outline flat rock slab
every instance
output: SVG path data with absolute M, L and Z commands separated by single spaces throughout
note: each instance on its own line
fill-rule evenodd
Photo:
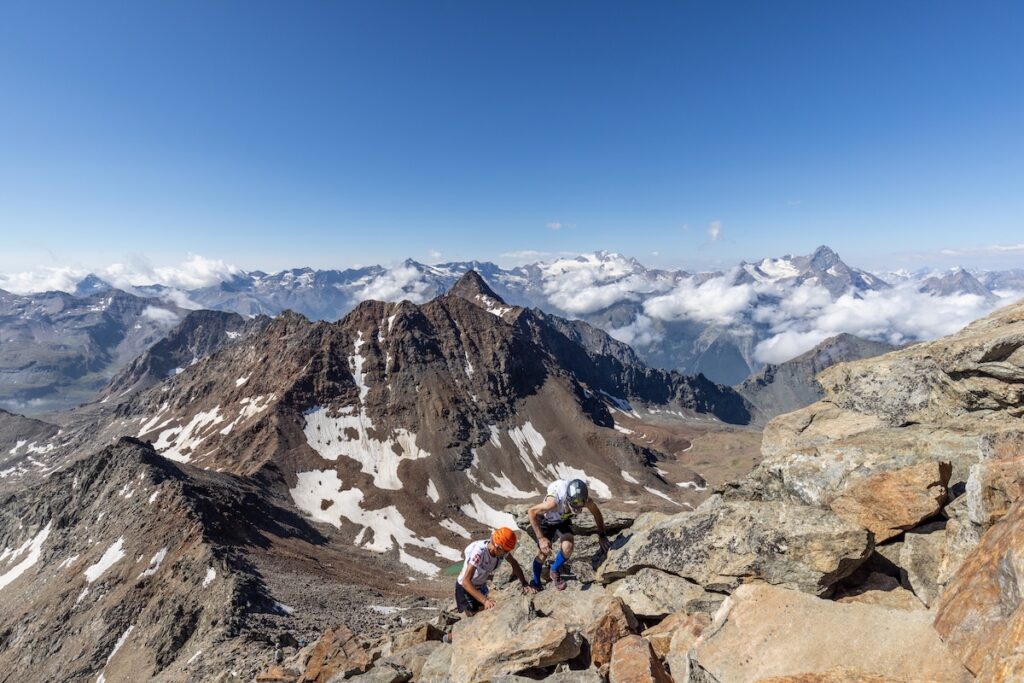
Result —
M 899 580 L 891 576 L 875 572 L 868 575 L 864 581 L 851 590 L 844 590 L 841 595 L 838 591 L 834 598 L 836 602 L 866 604 L 893 609 L 898 609 L 910 611 L 921 611 L 926 609 L 925 604 L 911 591 L 903 587 Z
M 843 494 L 832 500 L 830 507 L 838 516 L 873 532 L 876 543 L 880 543 L 916 526 L 924 520 L 937 514 L 947 500 L 947 490 L 951 469 L 948 463 L 925 462 L 917 465 L 888 472 L 883 472 L 864 478 L 848 488 Z
M 1018 500 L 1004 517 L 985 533 L 977 547 L 969 554 L 939 600 L 935 618 L 935 628 L 954 652 L 960 657 L 969 669 L 983 680 L 1024 680 L 1024 500 Z
M 580 653 L 580 638 L 555 619 L 536 616 L 530 596 L 520 596 L 501 601 L 495 608 L 482 611 L 473 617 L 460 621 L 452 630 L 451 682 L 456 683 L 474 683 L 502 675 L 514 674 L 528 668 L 551 666 L 574 658 Z
M 817 594 L 826 592 L 831 585 L 854 571 L 872 552 L 871 534 L 858 526 L 842 520 L 829 510 L 783 502 L 729 501 L 712 498 L 695 511 L 676 514 L 644 531 L 634 534 L 624 546 L 611 552 L 599 574 L 602 581 L 608 583 L 651 567 L 689 579 L 707 589 L 720 592 L 732 590 L 742 582 L 756 579 Z
M 648 619 L 659 619 L 676 612 L 701 612 L 713 614 L 726 596 L 715 593 L 710 593 L 694 583 L 674 574 L 670 574 L 653 568 L 645 568 L 634 574 L 623 578 L 608 587 L 612 595 L 623 600 L 636 616 Z
M 606 531 L 610 535 L 628 528 L 632 525 L 639 513 L 631 511 L 620 511 L 601 508 L 602 516 Z M 584 510 L 573 518 L 572 523 L 573 533 L 579 535 L 596 535 L 598 531 L 595 519 L 588 510 Z M 527 514 L 528 509 L 535 503 L 529 504 L 515 504 L 506 506 L 505 511 L 515 516 L 517 526 L 532 536 L 532 529 Z M 542 497 L 538 496 L 537 503 L 541 502 Z
M 715 622 L 691 655 L 691 661 L 714 681 L 733 683 L 753 683 L 767 678 L 828 671 L 840 667 L 888 678 L 930 681 L 934 683 L 966 683 L 973 678 L 943 643 L 932 627 L 930 613 L 893 610 L 869 605 L 836 603 L 799 592 L 761 584 L 748 584 L 737 588 L 716 616 Z
M 375 657 L 353 633 L 343 624 L 324 633 L 314 647 L 302 675 L 298 679 L 299 683 L 326 683 L 336 675 L 351 676 L 366 672 L 373 664 Z

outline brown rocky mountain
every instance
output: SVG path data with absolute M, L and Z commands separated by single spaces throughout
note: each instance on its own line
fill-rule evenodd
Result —
M 838 363 L 874 357 L 895 350 L 895 346 L 886 343 L 861 338 L 851 334 L 844 333 L 825 340 L 807 352 L 780 364 L 769 364 L 734 388 L 753 406 L 757 422 L 762 424 L 775 417 L 804 407 L 825 397 L 825 391 L 816 378 L 818 373 Z

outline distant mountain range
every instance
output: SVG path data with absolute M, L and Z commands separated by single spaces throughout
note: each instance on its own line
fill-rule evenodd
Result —
M 170 330 L 190 308 L 230 312 L 245 316 L 273 316 L 290 309 L 314 320 L 338 320 L 365 300 L 425 302 L 449 290 L 467 272 L 476 270 L 498 297 L 512 305 L 534 307 L 557 316 L 584 320 L 630 346 L 646 364 L 691 375 L 702 374 L 716 383 L 736 385 L 768 364 L 779 364 L 836 335 L 846 333 L 895 345 L 946 334 L 1024 293 L 1024 270 L 976 273 L 962 269 L 874 274 L 846 265 L 834 251 L 822 245 L 810 255 L 767 258 L 723 271 L 696 273 L 648 268 L 635 259 L 604 252 L 504 269 L 490 262 L 473 261 L 426 265 L 410 259 L 394 267 L 375 266 L 343 270 L 291 269 L 272 274 L 259 271 L 238 272 L 211 286 L 183 290 L 155 283 L 123 293 L 93 274 L 78 282 L 74 292 L 18 296 L 0 290 L 0 335 L 5 343 L 0 354 L 0 406 L 25 413 L 64 407 L 84 399 Z M 107 297 L 119 303 L 108 312 L 101 308 Z

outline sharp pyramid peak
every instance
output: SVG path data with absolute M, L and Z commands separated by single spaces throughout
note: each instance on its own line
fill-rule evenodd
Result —
M 507 306 L 506 302 L 494 292 L 480 274 L 476 270 L 470 269 L 449 290 L 448 294 L 460 297 L 479 304 L 482 296 L 487 303 Z

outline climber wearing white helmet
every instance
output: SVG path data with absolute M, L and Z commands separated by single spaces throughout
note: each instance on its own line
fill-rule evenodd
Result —
M 549 486 L 544 501 L 528 509 L 529 520 L 538 544 L 538 553 L 533 562 L 533 579 L 531 583 L 535 588 L 540 588 L 540 576 L 544 564 L 551 552 L 551 544 L 556 540 L 560 541 L 560 547 L 550 567 L 550 580 L 557 590 L 564 590 L 565 582 L 559 573 L 563 565 L 571 556 L 574 543 L 572 524 L 573 517 L 584 508 L 588 509 L 594 517 L 599 534 L 600 547 L 606 552 L 610 546 L 605 529 L 603 517 L 597 506 L 590 498 L 587 484 L 582 479 L 556 480 Z

